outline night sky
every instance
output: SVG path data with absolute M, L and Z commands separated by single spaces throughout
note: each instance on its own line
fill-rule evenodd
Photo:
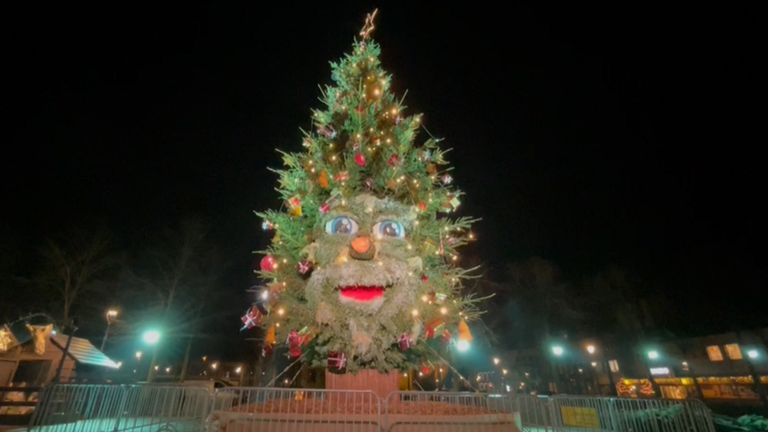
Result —
M 425 126 L 452 148 L 456 184 L 467 193 L 461 213 L 484 218 L 477 226 L 479 241 L 467 252 L 484 262 L 488 279 L 499 279 L 508 263 L 538 255 L 559 265 L 568 279 L 577 282 L 614 263 L 633 271 L 657 300 L 673 306 L 667 325 L 682 332 L 697 333 L 765 323 L 765 183 L 761 97 L 765 70 L 757 65 L 765 47 L 758 45 L 758 14 L 747 10 L 699 9 L 643 4 L 634 9 L 576 4 L 563 8 L 518 5 L 505 12 L 493 3 L 383 2 L 374 38 L 382 44 L 384 67 L 394 74 L 394 88 L 399 94 L 408 88 L 407 106 L 425 114 Z M 318 106 L 318 84 L 330 83 L 329 63 L 346 52 L 373 2 L 321 2 L 270 9 L 251 1 L 249 6 L 140 6 L 126 3 L 123 8 L 63 6 L 6 11 L 3 59 L 5 123 L 1 187 L 3 191 L 2 236 L 17 252 L 21 267 L 32 260 L 43 240 L 77 227 L 107 227 L 122 246 L 137 253 L 160 230 L 191 214 L 202 218 L 236 264 L 221 295 L 231 296 L 234 317 L 244 308 L 254 251 L 267 242 L 252 211 L 279 206 L 274 177 L 266 168 L 280 165 L 275 149 L 300 150 L 300 127 L 309 128 L 310 108 Z

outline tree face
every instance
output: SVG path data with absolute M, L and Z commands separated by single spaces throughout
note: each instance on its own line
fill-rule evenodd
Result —
M 409 234 L 415 215 L 411 207 L 388 199 L 380 199 L 368 194 L 360 194 L 331 211 L 321 225 L 316 240 L 311 246 L 319 267 L 311 274 L 305 292 L 311 309 L 315 309 L 315 322 L 319 325 L 332 327 L 339 341 L 331 344 L 330 349 L 336 351 L 344 349 L 343 340 L 349 340 L 354 353 L 366 358 L 373 345 L 378 350 L 388 349 L 397 339 L 398 335 L 411 331 L 412 307 L 415 303 L 423 263 L 409 242 Z M 387 336 L 373 338 L 383 327 Z

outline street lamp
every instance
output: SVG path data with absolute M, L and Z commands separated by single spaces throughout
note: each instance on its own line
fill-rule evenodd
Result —
M 153 353 L 151 361 L 148 370 L 147 381 L 151 383 L 154 377 L 154 372 L 158 370 L 158 366 L 156 365 L 158 349 L 157 345 L 161 338 L 161 332 L 155 329 L 150 329 L 145 331 L 142 335 L 142 340 L 148 345 L 153 346 Z
M 501 360 L 497 357 L 493 357 L 493 361 L 494 365 L 499 365 L 500 361 Z
M 118 309 L 111 308 L 106 311 L 105 315 L 107 323 L 107 325 L 102 341 L 101 345 L 100 350 L 103 351 L 108 337 L 110 328 L 112 323 L 117 317 L 119 313 Z
M 145 343 L 152 346 L 156 345 L 159 341 L 161 337 L 161 335 L 159 331 L 152 329 L 153 330 L 148 330 L 143 333 L 142 338 Z
M 562 346 L 558 345 L 554 345 L 551 349 L 553 354 L 558 357 L 561 357 L 564 353 L 564 349 Z
M 143 356 L 143 352 L 141 351 L 136 351 L 135 354 L 135 358 L 139 361 L 141 360 Z
M 659 352 L 656 350 L 649 350 L 647 353 L 647 355 L 648 359 L 653 360 L 655 360 L 659 358 Z
M 587 352 L 591 355 L 595 353 L 596 351 L 596 349 L 595 345 L 591 344 L 588 344 L 586 348 Z
M 759 358 L 759 353 L 757 349 L 750 349 L 747 351 L 747 355 L 750 359 L 754 360 Z

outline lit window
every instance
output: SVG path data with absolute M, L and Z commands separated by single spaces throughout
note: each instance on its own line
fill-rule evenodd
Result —
M 618 361 L 614 359 L 615 360 L 609 360 L 609 367 L 611 372 L 615 373 L 619 372 L 619 366 Z
M 710 361 L 715 362 L 719 361 L 723 361 L 723 356 L 719 346 L 717 345 L 712 345 L 706 347 L 707 354 Z
M 725 346 L 725 350 L 729 359 L 734 360 L 739 360 L 743 359 L 739 344 L 737 343 L 733 343 L 731 344 L 726 344 Z

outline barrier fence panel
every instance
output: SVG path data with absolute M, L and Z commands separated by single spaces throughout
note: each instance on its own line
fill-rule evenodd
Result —
M 373 432 L 441 431 L 516 431 L 715 432 L 711 412 L 700 400 L 682 401 L 573 396 L 490 395 L 479 393 L 425 392 L 393 392 L 383 400 L 372 391 L 234 387 L 219 389 L 212 393 L 200 387 L 148 385 L 102 385 L 56 384 L 44 388 L 30 425 L 30 431 L 81 432 L 160 432 L 164 431 L 193 432 L 330 431 Z
M 503 431 L 515 431 L 516 418 L 512 400 L 506 396 L 475 393 L 431 392 L 393 392 L 385 399 L 385 430 L 394 432 L 417 431 L 484 431 L 488 432 Z
M 54 384 L 45 388 L 38 407 L 33 415 L 30 425 L 30 431 L 80 432 L 137 431 L 154 432 L 164 430 L 187 431 L 200 431 L 210 406 L 210 395 L 205 389 L 174 386 L 107 385 L 64 384 Z
M 370 391 L 266 388 L 233 387 L 219 389 L 215 392 L 212 404 L 213 408 L 207 422 L 208 432 L 321 431 L 377 432 L 382 428 L 381 415 L 381 403 L 376 394 Z

